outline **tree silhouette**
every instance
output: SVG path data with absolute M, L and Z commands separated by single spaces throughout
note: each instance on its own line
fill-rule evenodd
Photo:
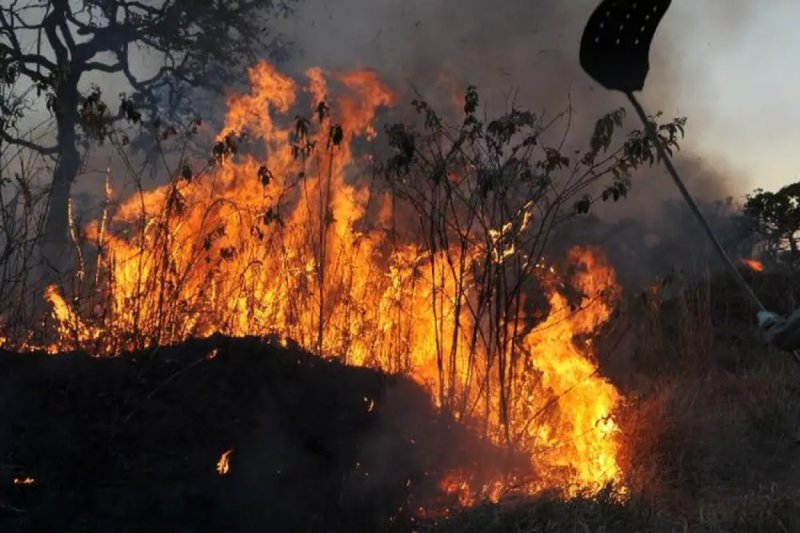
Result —
M 744 213 L 750 216 L 755 224 L 755 229 L 766 239 L 769 250 L 772 254 L 777 256 L 788 248 L 792 261 L 796 261 L 800 256 L 800 248 L 797 235 L 800 230 L 800 182 L 786 186 L 774 193 L 758 189 L 748 196 L 743 209 Z
M 66 239 L 70 189 L 81 167 L 81 143 L 91 140 L 101 141 L 118 120 L 136 122 L 155 116 L 160 106 L 178 111 L 193 87 L 224 87 L 235 70 L 250 63 L 258 52 L 281 50 L 280 41 L 267 30 L 271 19 L 289 14 L 293 0 L 34 0 L 26 1 L 13 0 L 0 8 L 0 141 L 36 151 L 55 159 L 50 196 L 43 237 L 43 257 L 47 262 L 57 258 Z M 103 100 L 98 86 L 84 87 L 89 74 L 122 76 L 131 87 L 131 96 L 122 95 L 118 111 L 114 114 Z M 28 113 L 36 112 L 36 101 L 43 101 L 55 122 L 55 136 L 50 145 L 47 140 L 19 134 L 19 125 Z M 136 55 L 148 58 L 149 72 L 143 74 L 135 61 Z

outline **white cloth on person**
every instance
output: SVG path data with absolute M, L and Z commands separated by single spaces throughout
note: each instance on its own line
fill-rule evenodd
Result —
M 762 311 L 758 313 L 758 321 L 762 336 L 766 342 L 786 351 L 794 351 L 800 349 L 800 310 L 796 310 L 788 319 L 770 311 Z

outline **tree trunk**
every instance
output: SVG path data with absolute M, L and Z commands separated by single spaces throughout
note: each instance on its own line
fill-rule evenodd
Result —
M 57 139 L 59 150 L 59 156 L 54 171 L 42 243 L 42 257 L 51 273 L 62 273 L 69 267 L 67 258 L 68 214 L 71 187 L 80 169 L 81 160 L 77 145 L 77 136 L 79 93 L 77 86 L 77 77 L 69 76 L 60 85 L 56 93 L 56 105 Z

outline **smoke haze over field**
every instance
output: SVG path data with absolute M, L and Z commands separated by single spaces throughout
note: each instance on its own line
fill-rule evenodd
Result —
M 297 47 L 289 66 L 298 76 L 312 64 L 342 71 L 356 66 L 372 67 L 400 93 L 399 105 L 406 105 L 416 91 L 443 108 L 452 105 L 452 93 L 476 84 L 490 116 L 508 108 L 512 101 L 521 108 L 553 116 L 572 103 L 572 140 L 576 146 L 585 147 L 595 121 L 606 112 L 628 104 L 621 94 L 605 91 L 583 72 L 578 61 L 579 40 L 586 20 L 597 4 L 597 0 L 541 1 L 507 0 L 490 5 L 480 0 L 411 0 L 403 3 L 392 0 L 306 0 L 284 28 Z M 665 118 L 688 116 L 687 136 L 675 161 L 694 194 L 710 203 L 747 192 L 752 177 L 734 171 L 727 158 L 705 155 L 701 141 L 712 110 L 710 61 L 738 41 L 755 7 L 752 2 L 721 0 L 682 2 L 677 0 L 662 23 L 651 50 L 651 71 L 642 99 L 651 113 L 664 110 Z M 674 228 L 686 226 L 675 222 L 675 204 L 664 200 L 678 197 L 674 185 L 661 166 L 639 172 L 626 202 L 599 205 L 596 213 L 609 222 L 619 221 L 620 231 L 611 231 L 617 239 L 639 245 L 624 235 L 632 220 L 638 221 L 640 237 L 648 233 L 655 241 L 675 242 Z M 664 254 L 656 251 L 651 263 L 663 263 Z M 639 126 L 630 112 L 625 124 Z M 698 232 L 691 243 L 700 245 L 703 235 Z M 651 274 L 652 268 L 641 266 Z
M 477 85 L 490 113 L 502 111 L 513 98 L 520 107 L 553 115 L 566 108 L 571 98 L 574 109 L 573 138 L 583 143 L 597 117 L 626 103 L 621 95 L 603 90 L 583 73 L 578 62 L 578 45 L 583 26 L 597 4 L 596 0 L 540 1 L 507 0 L 489 5 L 479 0 L 412 1 L 307 0 L 300 6 L 297 17 L 289 20 L 285 30 L 298 46 L 291 65 L 298 73 L 312 64 L 339 71 L 356 65 L 374 68 L 396 88 L 408 91 L 412 86 L 433 101 L 448 102 L 451 90 L 471 84 Z M 651 54 L 651 73 L 643 98 L 651 111 L 663 110 L 667 117 L 687 115 L 689 119 L 685 152 L 692 153 L 692 146 L 704 128 L 704 90 L 709 77 L 707 55 L 711 42 L 717 50 L 734 42 L 754 5 L 743 1 L 710 0 L 700 3 L 674 2 L 656 37 Z M 731 187 L 741 194 L 744 178 L 726 173 L 713 180 L 723 186 L 703 183 L 698 192 L 724 196 Z M 725 161 L 702 161 L 706 181 L 715 168 L 725 169 Z
M 551 117 L 573 105 L 571 142 L 580 147 L 585 147 L 595 121 L 606 112 L 627 104 L 622 95 L 603 90 L 582 71 L 578 61 L 579 40 L 586 20 L 597 4 L 597 0 L 541 1 L 506 0 L 490 6 L 479 0 L 412 1 L 307 0 L 299 7 L 298 16 L 287 21 L 285 31 L 297 47 L 289 66 L 298 75 L 314 64 L 333 70 L 343 70 L 358 66 L 373 68 L 400 93 L 399 105 L 406 105 L 413 97 L 413 89 L 441 107 L 451 106 L 454 92 L 461 94 L 467 85 L 476 84 L 490 116 L 507 108 L 512 104 Z M 743 1 L 710 0 L 702 3 L 676 1 L 660 27 L 651 51 L 651 72 L 642 98 L 650 112 L 664 111 L 666 118 L 688 115 L 687 136 L 676 159 L 692 191 L 699 197 L 713 201 L 746 193 L 746 177 L 733 171 L 725 159 L 704 157 L 696 142 L 703 132 L 708 66 L 705 55 L 713 42 L 716 50 L 734 42 L 754 5 Z M 629 199 L 619 204 L 598 206 L 603 218 L 619 219 L 630 215 L 657 226 L 660 201 L 677 195 L 676 189 L 662 168 L 645 169 L 635 180 Z M 629 113 L 626 125 L 637 127 L 635 117 Z M 562 121 L 555 132 L 560 135 L 567 122 Z

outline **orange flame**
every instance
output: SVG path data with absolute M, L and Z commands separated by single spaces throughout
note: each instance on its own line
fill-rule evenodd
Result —
M 525 342 L 529 351 L 536 359 L 535 366 L 541 373 L 541 384 L 554 395 L 554 402 L 543 407 L 536 406 L 536 415 L 541 417 L 541 424 L 527 425 L 525 438 L 531 438 L 531 447 L 537 451 L 539 465 L 548 465 L 547 472 L 558 472 L 564 469 L 572 469 L 570 492 L 620 479 L 622 474 L 618 465 L 619 441 L 615 438 L 619 430 L 612 416 L 621 398 L 614 386 L 600 376 L 597 364 L 586 356 L 585 350 L 590 348 L 590 340 L 582 350 L 572 339 L 589 334 L 609 320 L 612 312 L 609 296 L 614 299 L 620 295 L 613 270 L 600 258 L 597 251 L 574 249 L 571 257 L 584 267 L 576 277 L 576 285 L 584 294 L 580 312 L 574 312 L 564 297 L 555 291 L 550 294 L 551 311 L 546 321 L 527 336 Z M 564 480 L 545 478 L 545 484 L 550 486 Z
M 31 477 L 24 477 L 20 478 L 14 478 L 12 482 L 16 485 L 31 485 L 35 483 L 35 479 Z
M 764 264 L 759 261 L 752 259 L 741 259 L 740 262 L 749 268 L 753 271 L 759 273 L 765 270 Z
M 226 475 L 230 472 L 229 458 L 233 451 L 233 449 L 230 449 L 222 454 L 219 460 L 216 465 L 216 468 L 219 475 Z
M 623 481 L 618 460 L 619 430 L 612 416 L 621 399 L 613 385 L 599 375 L 590 337 L 609 320 L 619 291 L 613 271 L 596 249 L 575 249 L 570 260 L 582 266 L 572 280 L 582 294 L 578 307 L 559 292 L 561 282 L 552 267 L 540 267 L 551 307 L 547 318 L 527 332 L 516 330 L 531 322 L 522 305 L 504 334 L 510 342 L 486 341 L 486 321 L 471 314 L 472 280 L 459 279 L 447 261 L 460 253 L 449 249 L 432 251 L 411 242 L 393 242 L 385 237 L 394 215 L 392 199 L 355 183 L 369 171 L 370 157 L 358 155 L 356 146 L 374 138 L 376 112 L 394 102 L 393 93 L 369 70 L 332 76 L 311 68 L 305 88 L 264 62 L 250 69 L 251 92 L 229 98 L 226 124 L 217 137 L 220 161 L 208 175 L 174 182 L 127 200 L 111 215 L 88 228 L 89 239 L 102 241 L 102 265 L 108 270 L 102 295 L 109 307 L 100 319 L 84 319 L 52 286 L 47 292 L 58 327 L 59 341 L 52 350 L 91 345 L 102 355 L 155 343 L 166 344 L 218 332 L 233 336 L 255 335 L 295 341 L 305 349 L 356 365 L 409 375 L 426 390 L 437 405 L 485 434 L 494 443 L 522 450 L 530 457 L 529 490 L 558 489 L 570 493 Z M 464 472 L 451 474 L 441 485 L 466 505 L 480 498 L 497 499 L 504 489 L 503 480 L 474 482 Z M 487 260 L 500 265 L 518 252 L 509 236 L 512 226 L 486 230 L 491 249 Z M 314 118 L 285 122 L 302 91 L 314 104 Z M 235 137 L 242 132 L 263 144 L 263 156 L 234 153 Z M 466 251 L 464 272 L 481 263 L 485 250 L 476 245 Z M 221 456 L 216 468 L 221 475 L 228 472 L 230 449 Z M 375 409 L 374 401 L 365 397 L 366 411 Z
M 57 353 L 67 350 L 73 350 L 88 346 L 89 342 L 97 338 L 99 333 L 96 329 L 89 326 L 84 322 L 62 296 L 56 285 L 49 285 L 45 291 L 45 300 L 51 305 L 52 313 L 57 325 L 59 342 L 52 344 L 45 349 L 50 353 Z

